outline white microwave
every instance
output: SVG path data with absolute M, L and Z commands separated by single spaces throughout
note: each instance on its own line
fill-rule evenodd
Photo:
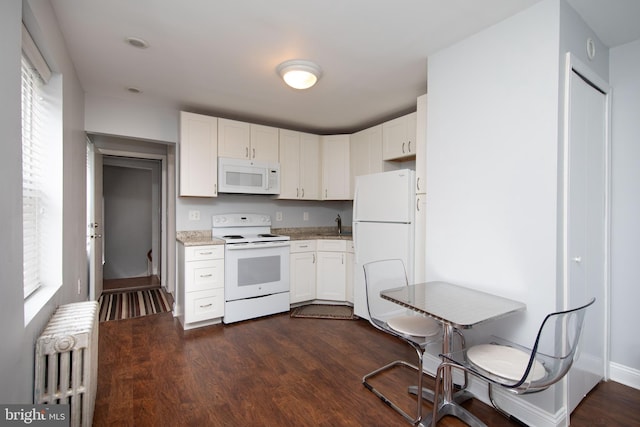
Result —
M 265 163 L 248 160 L 220 157 L 218 160 L 218 192 L 225 193 L 264 194 L 280 194 L 280 165 L 277 163 Z

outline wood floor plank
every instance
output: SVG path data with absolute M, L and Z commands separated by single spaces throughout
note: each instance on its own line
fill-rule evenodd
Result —
M 361 380 L 363 375 L 399 357 L 415 363 L 415 351 L 400 341 L 376 330 L 363 320 L 293 319 L 284 314 L 223 326 L 217 325 L 184 332 L 171 313 L 100 323 L 98 390 L 93 426 L 332 426 L 408 426 L 404 419 L 362 386 Z M 572 416 L 572 426 L 640 425 L 640 391 L 611 382 L 600 384 L 581 404 Z M 391 394 L 408 411 L 414 411 L 415 399 L 404 390 L 415 381 L 414 372 L 398 369 L 380 379 L 376 386 Z M 464 406 L 490 426 L 508 426 L 515 425 L 481 402 L 472 399 Z M 448 416 L 439 423 L 440 427 L 464 426 L 457 420 Z M 430 414 L 431 403 L 424 403 L 425 414 Z M 433 387 L 433 381 L 427 378 L 426 387 Z

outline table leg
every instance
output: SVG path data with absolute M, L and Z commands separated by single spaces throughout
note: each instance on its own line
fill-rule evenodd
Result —
M 468 411 L 458 404 L 472 397 L 471 393 L 465 390 L 461 390 L 455 393 L 455 388 L 453 380 L 453 375 L 451 367 L 445 366 L 442 373 L 442 401 L 433 403 L 438 405 L 436 418 L 436 422 L 445 416 L 450 415 L 458 418 L 470 426 L 477 427 L 487 427 L 484 423 Z M 452 325 L 444 324 L 443 347 L 443 353 L 449 353 L 453 348 L 454 327 Z M 427 427 L 431 426 L 433 419 L 429 418 L 421 423 L 421 426 Z

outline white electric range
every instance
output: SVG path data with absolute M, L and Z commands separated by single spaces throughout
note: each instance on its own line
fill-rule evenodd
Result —
M 223 323 L 231 323 L 277 313 L 290 311 L 289 281 L 289 236 L 271 234 L 271 220 L 269 215 L 259 214 L 223 214 L 212 216 L 212 236 L 225 240 L 225 313 L 223 319 Z

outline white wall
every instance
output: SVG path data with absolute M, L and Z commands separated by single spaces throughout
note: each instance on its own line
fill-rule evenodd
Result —
M 24 21 L 53 71 L 63 75 L 63 216 L 63 284 L 60 290 L 28 324 L 24 325 L 24 307 L 22 291 L 22 250 L 21 175 L 20 92 L 21 88 L 20 73 L 22 4 L 21 0 L 4 0 L 0 5 L 0 82 L 3 96 L 0 100 L 0 127 L 3 137 L 0 159 L 0 201 L 0 270 L 3 274 L 0 289 L 0 340 L 0 403 L 31 403 L 33 398 L 34 342 L 57 305 L 87 299 L 87 279 L 85 209 L 85 150 L 83 126 L 84 118 L 83 94 L 68 56 L 49 2 L 24 2 Z M 77 293 L 77 280 L 81 283 L 81 294 Z
M 507 322 L 497 322 L 492 328 L 508 323 L 514 331 L 503 331 L 520 339 L 533 337 L 543 316 L 555 308 L 556 276 L 558 69 L 559 10 L 555 1 L 543 1 L 522 13 L 429 57 L 427 155 L 427 211 L 426 270 L 428 280 L 446 280 L 527 302 L 526 314 L 511 317 Z
M 519 14 L 429 57 L 428 79 L 426 280 L 444 280 L 525 302 L 527 311 L 464 332 L 469 343 L 492 333 L 524 344 L 531 343 L 545 315 L 557 308 L 558 186 L 559 85 L 560 77 L 560 8 L 558 0 L 544 0 Z M 508 410 L 531 425 L 555 425 L 561 416 L 562 395 L 560 390 L 553 389 L 541 394 L 526 396 L 527 410 L 510 400 L 500 399 Z M 476 393 L 486 400 L 486 388 L 478 386 Z
M 610 53 L 610 83 L 613 88 L 612 109 L 612 178 L 611 283 L 611 355 L 612 367 L 611 374 L 613 379 L 640 388 L 640 335 L 630 329 L 637 312 L 638 301 L 640 301 L 640 264 L 638 260 L 638 242 L 640 242 L 640 122 L 637 115 L 640 110 L 640 39 L 613 49 Z

